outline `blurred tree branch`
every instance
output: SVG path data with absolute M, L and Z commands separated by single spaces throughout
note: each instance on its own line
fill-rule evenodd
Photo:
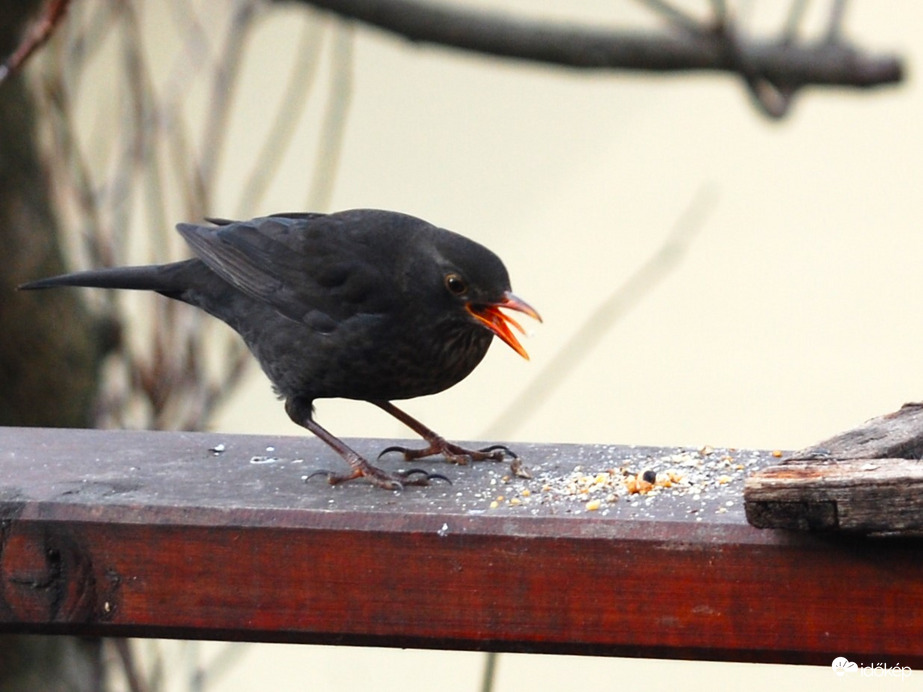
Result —
M 661 18 L 670 30 L 651 33 L 526 19 L 421 0 L 276 0 L 310 5 L 393 33 L 410 41 L 452 47 L 481 54 L 580 69 L 683 73 L 693 71 L 722 72 L 740 76 L 757 106 L 767 116 L 778 119 L 786 115 L 797 92 L 807 86 L 867 88 L 902 82 L 904 70 L 899 56 L 870 54 L 845 41 L 841 31 L 847 0 L 837 0 L 831 4 L 827 31 L 820 41 L 797 42 L 797 31 L 804 14 L 806 0 L 793 0 L 780 35 L 772 40 L 750 39 L 737 30 L 725 0 L 711 0 L 712 19 L 701 22 L 665 0 L 637 0 Z M 27 57 L 52 34 L 72 0 L 48 0 L 31 33 L 0 68 L 0 82 L 20 67 Z
M 107 346 L 105 324 L 93 320 L 78 294 L 51 296 L 41 303 L 32 297 L 15 293 L 15 286 L 29 277 L 64 271 L 65 266 L 57 234 L 57 220 L 52 210 L 49 181 L 39 153 L 34 99 L 22 80 L 13 78 L 0 91 L 0 242 L 4 248 L 4 267 L 0 275 L 0 330 L 5 335 L 0 341 L 0 425 L 41 425 L 63 427 L 87 427 L 92 419 L 92 402 L 96 393 L 96 375 Z M 16 45 L 21 27 L 27 22 L 34 3 L 0 3 L 0 49 L 5 51 Z
M 698 22 L 662 0 L 645 0 L 644 4 L 662 16 L 672 31 L 654 33 L 583 26 L 526 19 L 421 0 L 283 0 L 305 3 L 385 30 L 414 42 L 435 44 L 493 56 L 581 69 L 624 70 L 668 73 L 698 71 L 723 72 L 740 75 L 763 112 L 774 118 L 783 117 L 795 92 L 807 85 L 866 88 L 901 82 L 904 69 L 898 56 L 869 54 L 844 41 L 839 31 L 844 3 L 835 2 L 831 11 L 830 30 L 821 42 L 801 43 L 795 42 L 795 26 L 802 13 L 803 3 L 795 0 L 785 32 L 776 40 L 745 40 L 735 28 L 722 1 L 713 3 L 714 17 L 710 22 Z
M 0 279 L 0 420 L 0 425 L 75 427 L 90 425 L 98 368 L 105 349 L 100 340 L 100 330 L 77 294 L 52 296 L 45 303 L 15 293 L 16 284 L 30 277 L 65 270 L 57 233 L 57 220 L 51 208 L 49 182 L 39 154 L 34 99 L 22 79 L 12 78 L 0 92 L 0 244 L 4 249 L 4 261 Z M 100 640 L 70 637 L 7 635 L 0 635 L 0 690 L 40 689 L 55 692 L 87 692 L 100 689 L 102 670 Z M 25 2 L 0 2 L 0 49 L 3 55 L 12 51 L 39 2 L 32 0 Z M 4 537 L 5 527 L 0 527 L 0 546 Z
M 70 0 L 48 0 L 42 14 L 36 22 L 34 22 L 28 35 L 19 43 L 14 52 L 10 54 L 0 66 L 0 83 L 10 74 L 19 70 L 22 64 L 51 37 L 64 15 L 70 3 Z M 37 4 L 36 2 L 22 3 L 22 8 L 28 8 L 32 11 L 31 5 Z M 23 21 L 29 15 L 23 14 Z M 19 29 L 18 25 L 10 25 Z
M 222 324 L 161 296 L 61 291 L 38 296 L 14 290 L 20 282 L 83 267 L 167 261 L 184 249 L 168 218 L 198 218 L 211 213 L 227 148 L 244 146 L 230 137 L 246 49 L 269 5 L 261 0 L 154 3 L 142 1 L 0 0 L 0 62 L 0 117 L 0 237 L 6 252 L 0 283 L 0 425 L 101 426 L 201 429 L 219 404 L 234 390 L 252 359 L 242 341 Z M 349 76 L 352 70 L 351 27 L 303 11 L 299 55 L 281 58 L 298 62 L 277 104 L 269 97 L 262 108 L 267 127 L 251 126 L 256 155 L 240 213 L 252 217 L 279 173 L 264 161 L 275 161 L 290 149 L 299 125 L 304 128 L 309 102 L 323 102 L 322 151 L 304 185 L 320 206 L 328 203 L 349 108 Z M 113 676 L 125 678 L 115 687 L 133 690 L 161 689 L 157 654 L 151 671 L 138 664 L 130 642 L 0 635 L 0 689 L 103 690 Z M 200 687 L 240 657 L 232 653 L 207 666 L 193 649 L 186 675 Z M 188 100 L 202 95 L 212 106 L 198 119 L 185 108 Z M 158 32 L 176 38 L 176 46 L 159 51 Z M 329 64 L 332 78 L 315 81 L 309 77 Z

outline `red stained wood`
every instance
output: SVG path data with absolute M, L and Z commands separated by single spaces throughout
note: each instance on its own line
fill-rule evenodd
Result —
M 586 511 L 584 498 L 552 493 L 579 464 L 587 476 L 612 469 L 642 471 L 649 462 L 678 450 L 602 446 L 516 445 L 536 479 L 504 481 L 504 466 L 491 464 L 451 467 L 426 464 L 450 476 L 454 483 L 390 493 L 357 484 L 333 488 L 318 479 L 303 484 L 302 475 L 340 462 L 314 439 L 171 433 L 0 429 L 0 631 L 360 644 L 829 664 L 836 655 L 862 663 L 923 664 L 923 544 L 910 540 L 877 540 L 758 530 L 745 523 L 741 477 L 705 489 L 696 497 L 669 494 L 624 499 L 594 512 Z M 352 443 L 369 456 L 386 443 L 361 439 Z M 746 452 L 748 466 L 770 465 L 770 455 Z M 489 506 L 499 495 L 522 497 L 522 504 Z M 228 448 L 218 456 L 208 450 L 221 442 Z M 259 454 L 277 461 L 250 463 Z

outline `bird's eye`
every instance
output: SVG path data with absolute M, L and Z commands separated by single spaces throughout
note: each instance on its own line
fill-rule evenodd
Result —
M 448 291 L 454 295 L 459 296 L 467 292 L 468 286 L 464 279 L 456 273 L 451 273 L 445 276 L 445 285 Z

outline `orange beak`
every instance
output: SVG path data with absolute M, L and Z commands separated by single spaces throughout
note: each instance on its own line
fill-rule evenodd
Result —
M 517 321 L 508 315 L 504 314 L 500 309 L 514 310 L 525 314 L 542 323 L 542 319 L 538 312 L 527 303 L 507 290 L 501 301 L 485 305 L 475 305 L 468 303 L 465 307 L 474 318 L 506 343 L 521 356 L 528 360 L 529 356 L 526 351 L 510 328 L 511 326 L 524 335 L 525 331 Z

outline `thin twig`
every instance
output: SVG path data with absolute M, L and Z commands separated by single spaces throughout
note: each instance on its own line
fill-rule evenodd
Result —
M 135 178 L 133 174 L 136 170 L 140 174 L 144 193 L 143 208 L 148 229 L 155 235 L 162 235 L 168 227 L 165 216 L 166 196 L 162 183 L 164 176 L 157 153 L 156 144 L 158 133 L 154 116 L 156 97 L 147 64 L 142 55 L 144 35 L 135 12 L 132 7 L 125 14 L 122 48 L 124 69 L 130 106 L 131 121 L 126 124 L 129 136 L 125 138 L 128 150 L 124 168 L 114 179 L 121 179 L 127 188 L 131 188 Z M 130 227 L 130 219 L 125 213 L 131 210 L 125 208 L 120 218 L 115 219 L 117 226 L 125 234 Z M 153 261 L 163 261 L 159 243 L 153 241 L 150 245 Z M 123 198 L 131 199 L 131 189 L 125 189 Z M 119 203 L 113 199 L 112 209 L 119 209 Z
M 601 304 L 577 329 L 528 386 L 498 415 L 484 432 L 482 439 L 506 437 L 532 415 L 550 395 L 564 383 L 573 371 L 605 337 L 619 320 L 651 293 L 654 288 L 674 271 L 705 224 L 705 219 L 718 200 L 714 189 L 707 186 L 700 189 L 659 249 Z
M 40 17 L 30 30 L 25 38 L 11 55 L 0 66 L 0 84 L 11 75 L 19 71 L 27 60 L 34 54 L 36 50 L 49 40 L 65 15 L 70 4 L 70 0 L 48 0 Z
M 792 0 L 792 2 L 781 35 L 781 40 L 785 43 L 790 45 L 796 41 L 803 19 L 807 6 L 807 0 Z
M 306 106 L 308 97 L 312 93 L 318 71 L 323 29 L 323 22 L 308 18 L 303 27 L 299 41 L 294 52 L 294 62 L 291 73 L 268 134 L 259 152 L 253 159 L 254 163 L 247 181 L 242 189 L 237 213 L 238 217 L 253 216 L 276 172 L 276 167 L 266 163 L 278 160 L 289 144 Z
M 189 163 L 194 161 L 192 137 L 182 111 L 186 95 L 192 88 L 195 78 L 201 75 L 201 71 L 189 69 L 189 65 L 202 65 L 210 63 L 210 35 L 189 4 L 183 3 L 184 12 L 178 12 L 180 3 L 168 4 L 174 12 L 177 25 L 177 34 L 184 37 L 181 48 L 177 51 L 169 76 L 161 90 L 162 96 L 158 102 L 157 121 L 163 132 L 172 164 L 168 169 L 179 179 L 178 188 L 183 198 L 182 208 L 187 219 L 200 219 L 208 213 L 206 206 L 208 195 L 200 167 Z M 178 236 L 170 236 L 176 240 Z
M 690 35 L 696 36 L 702 33 L 702 28 L 697 20 L 687 13 L 675 7 L 665 0 L 636 0 L 640 3 L 648 7 L 651 11 L 655 12 L 665 19 L 668 25 L 672 27 L 677 28 Z
M 496 679 L 496 669 L 498 661 L 498 652 L 491 651 L 486 653 L 484 660 L 484 668 L 482 676 L 480 692 L 492 692 Z
M 728 63 L 733 66 L 733 70 L 740 75 L 755 106 L 763 113 L 776 120 L 781 119 L 789 110 L 799 85 L 778 85 L 764 75 L 747 60 L 735 24 L 728 17 L 722 22 L 715 25 L 715 33 L 721 40 Z
M 210 103 L 205 120 L 202 152 L 199 166 L 203 183 L 203 188 L 207 191 L 213 189 L 228 129 L 228 123 L 243 56 L 245 52 L 245 43 L 252 27 L 251 19 L 256 11 L 256 6 L 252 0 L 238 0 L 233 11 L 229 29 L 225 42 L 213 79 Z
M 50 116 L 48 120 L 53 141 L 53 155 L 49 160 L 59 175 L 67 179 L 69 184 L 62 190 L 68 194 L 79 211 L 81 220 L 86 227 L 98 231 L 82 234 L 85 241 L 83 249 L 90 261 L 99 266 L 108 266 L 113 260 L 111 244 L 100 242 L 99 230 L 103 225 L 99 197 L 91 166 L 87 161 L 76 137 L 77 128 L 72 106 L 73 102 L 69 87 L 60 73 L 50 75 L 43 84 L 46 103 Z
M 847 0 L 834 0 L 831 7 L 826 36 L 826 42 L 830 44 L 837 44 L 842 40 L 843 32 L 842 30 L 847 6 Z
M 315 210 L 327 209 L 331 199 L 344 138 L 348 112 L 352 94 L 353 72 L 353 28 L 344 24 L 334 28 L 332 52 L 331 86 L 321 128 L 319 142 L 319 152 L 315 159 L 314 170 L 311 182 L 307 209 Z
M 111 641 L 120 661 L 130 692 L 148 692 L 149 688 L 142 677 L 139 675 L 131 649 L 129 640 L 122 638 L 113 638 L 108 641 Z

